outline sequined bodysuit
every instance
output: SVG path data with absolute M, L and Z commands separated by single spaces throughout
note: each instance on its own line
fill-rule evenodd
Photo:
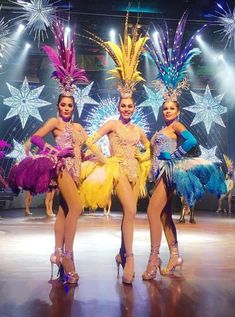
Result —
M 159 170 L 161 166 L 164 161 L 157 159 L 160 154 L 160 152 L 167 152 L 172 153 L 176 150 L 177 146 L 177 140 L 171 138 L 164 134 L 161 129 L 161 131 L 155 133 L 152 138 L 151 140 L 152 156 L 152 166 L 151 171 L 153 176 L 159 175 L 158 174 Z
M 120 124 L 115 131 L 111 132 L 108 137 L 110 142 L 111 152 L 111 156 L 118 156 L 124 159 L 120 164 L 121 169 L 121 173 L 127 176 L 130 182 L 135 182 L 139 174 L 139 165 L 138 161 L 135 157 L 136 147 L 140 140 L 140 134 L 137 127 L 135 126 L 128 131 L 124 125 Z
M 75 156 L 73 157 L 68 157 L 64 159 L 65 161 L 65 166 L 70 175 L 72 176 L 74 180 L 78 180 L 80 175 L 81 165 L 81 148 L 83 144 L 85 141 L 85 135 L 83 131 L 79 131 L 74 129 L 72 123 L 66 123 L 65 128 L 65 129 L 60 135 L 56 137 L 56 144 L 63 149 L 64 148 L 69 147 L 73 147 Z

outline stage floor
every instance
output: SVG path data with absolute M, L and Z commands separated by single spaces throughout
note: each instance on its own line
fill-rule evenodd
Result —
M 197 224 L 183 224 L 177 225 L 180 250 L 184 260 L 183 273 L 178 272 L 174 277 L 163 277 L 158 275 L 154 281 L 146 282 L 142 281 L 141 275 L 145 268 L 149 253 L 149 233 L 146 214 L 137 214 L 134 246 L 136 277 L 132 287 L 123 285 L 120 278 L 116 279 L 116 266 L 114 258 L 119 248 L 121 213 L 113 213 L 108 219 L 101 214 L 94 214 L 84 215 L 79 219 L 74 252 L 77 270 L 80 276 L 79 286 L 75 287 L 68 287 L 55 282 L 49 284 L 50 274 L 50 268 L 49 257 L 54 248 L 53 231 L 54 219 L 46 218 L 42 210 L 34 210 L 34 217 L 22 217 L 23 211 L 13 211 L 1 212 L 0 229 L 0 255 L 0 317 L 110 317 L 132 316 L 171 317 L 230 317 L 234 316 L 235 286 L 235 215 L 198 212 L 196 216 Z M 165 239 L 162 240 L 161 255 L 164 265 L 168 259 L 168 251 Z

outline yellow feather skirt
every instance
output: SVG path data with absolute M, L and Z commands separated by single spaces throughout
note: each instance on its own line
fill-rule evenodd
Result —
M 82 163 L 81 174 L 81 184 L 79 188 L 79 192 L 82 206 L 84 208 L 90 208 L 94 210 L 98 208 L 105 208 L 110 200 L 112 193 L 115 193 L 115 187 L 122 173 L 120 165 L 116 159 L 108 158 L 106 163 L 102 165 L 95 161 L 87 161 Z M 140 180 L 139 197 L 141 198 L 146 196 L 146 182 L 150 169 L 151 163 L 150 161 L 146 161 L 140 164 L 139 174 L 138 176 Z

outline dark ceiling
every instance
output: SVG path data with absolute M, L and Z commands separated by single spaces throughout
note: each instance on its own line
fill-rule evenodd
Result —
M 191 9 L 191 18 L 197 20 L 207 19 L 217 8 L 216 3 L 217 2 L 223 5 L 227 3 L 231 6 L 235 4 L 234 0 L 193 0 L 134 0 L 130 1 L 126 0 L 72 0 L 60 0 L 62 1 L 51 0 L 50 3 L 56 2 L 57 5 L 64 9 L 70 9 L 71 15 L 99 16 L 103 16 L 103 18 L 113 16 L 120 16 L 124 15 L 128 7 L 129 7 L 130 12 L 138 12 L 145 17 L 154 18 L 179 19 L 185 9 Z M 7 9 L 13 12 L 18 6 L 9 0 L 0 0 L 4 10 Z M 131 2 L 131 6 L 127 4 Z M 30 0 L 23 0 L 26 2 Z

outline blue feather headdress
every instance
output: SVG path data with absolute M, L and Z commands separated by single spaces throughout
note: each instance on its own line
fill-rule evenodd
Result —
M 181 89 L 189 89 L 189 81 L 187 78 L 188 66 L 190 65 L 193 58 L 202 52 L 197 48 L 192 48 L 197 35 L 198 35 L 205 29 L 207 25 L 203 25 L 189 40 L 184 49 L 181 50 L 182 42 L 187 19 L 188 15 L 188 11 L 185 11 L 183 15 L 178 24 L 174 39 L 173 45 L 172 49 L 170 46 L 169 41 L 168 27 L 165 21 L 164 29 L 159 30 L 157 39 L 158 41 L 158 46 L 154 41 L 150 40 L 148 45 L 146 47 L 158 69 L 159 73 L 156 82 L 155 80 L 156 85 L 159 89 L 164 87 L 164 100 L 176 101 L 181 93 Z

